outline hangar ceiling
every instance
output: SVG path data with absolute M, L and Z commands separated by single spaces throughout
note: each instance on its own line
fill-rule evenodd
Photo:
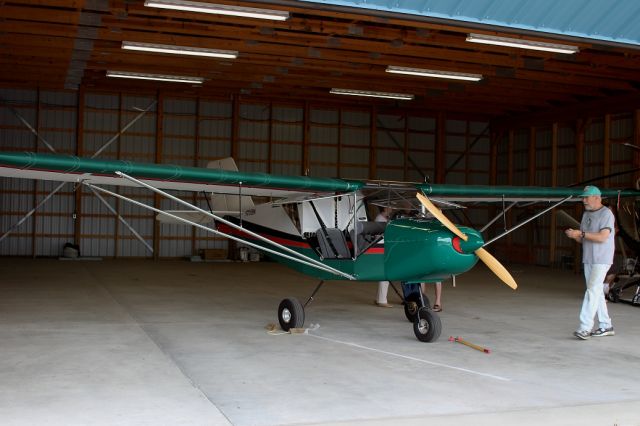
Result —
M 431 21 L 400 14 L 377 15 L 372 11 L 357 9 L 336 9 L 326 5 L 297 1 L 272 3 L 239 1 L 226 4 L 288 11 L 289 19 L 281 21 L 237 17 L 171 10 L 145 6 L 145 0 L 0 0 L 0 85 L 4 87 L 29 87 L 119 91 L 158 91 L 195 96 L 254 98 L 300 101 L 310 100 L 334 104 L 342 102 L 402 106 L 491 118 L 504 118 L 551 111 L 561 112 L 603 104 L 624 108 L 639 108 L 640 101 L 640 50 L 633 47 L 607 44 L 592 40 L 553 37 L 547 34 L 520 34 L 458 21 Z M 578 46 L 577 54 L 562 54 L 466 42 L 469 33 L 512 37 Z M 161 44 L 238 51 L 236 59 L 184 56 L 122 49 L 123 42 Z M 388 66 L 482 74 L 482 79 L 476 82 L 386 73 Z M 205 79 L 202 84 L 172 83 L 107 77 L 108 71 L 199 77 Z M 406 101 L 334 95 L 329 92 L 333 88 L 409 94 L 415 97 Z

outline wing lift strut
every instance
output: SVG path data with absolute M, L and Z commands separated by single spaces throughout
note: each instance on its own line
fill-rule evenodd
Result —
M 531 221 L 548 212 L 567 201 L 574 197 L 571 196 L 567 196 L 544 210 L 538 213 L 524 221 L 516 225 L 490 240 L 484 243 L 483 247 L 485 247 L 499 239 L 500 239 L 524 225 Z M 492 224 L 501 217 L 503 217 L 506 212 L 517 204 L 515 202 L 504 208 L 500 214 L 493 219 L 484 227 L 480 230 L 481 232 L 485 230 Z
M 211 233 L 233 240 L 281 257 L 327 272 L 352 280 L 356 279 L 355 277 L 295 251 L 258 234 L 224 219 L 212 213 L 202 209 L 150 185 L 121 172 L 116 172 L 117 175 L 134 183 L 174 201 L 190 209 L 201 213 L 217 221 L 237 230 L 246 235 L 273 246 L 279 250 L 275 250 L 233 235 L 222 232 L 214 228 L 197 223 L 162 210 L 137 201 L 87 182 L 81 183 L 93 190 L 99 191 L 131 203 L 143 208 L 165 215 L 179 221 L 204 230 Z

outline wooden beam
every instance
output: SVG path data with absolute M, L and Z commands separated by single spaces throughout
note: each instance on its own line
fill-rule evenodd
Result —
M 551 163 L 551 187 L 557 187 L 558 167 L 558 123 L 554 123 L 552 127 Z M 556 209 L 552 209 L 550 218 L 549 241 L 549 263 L 552 267 L 556 262 L 556 250 L 557 222 Z
M 611 152 L 611 115 L 606 113 L 604 119 L 603 152 L 603 175 L 607 175 L 610 174 Z M 610 183 L 610 179 L 606 178 L 603 182 L 605 188 L 608 188 Z
M 155 153 L 155 163 L 159 164 L 163 163 L 163 143 L 164 107 L 165 95 L 160 91 L 158 91 L 156 96 L 157 104 L 156 128 Z M 161 229 L 160 222 L 154 218 L 153 223 L 153 259 L 158 261 L 159 257 L 161 234 Z M 155 208 L 161 208 L 161 200 L 160 195 L 154 192 L 153 197 L 153 204 Z
M 446 159 L 445 155 L 446 137 L 446 115 L 441 111 L 436 118 L 435 163 L 435 183 L 445 183 Z

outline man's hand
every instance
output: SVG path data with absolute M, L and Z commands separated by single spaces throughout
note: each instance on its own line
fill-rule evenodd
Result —
M 577 241 L 581 241 L 582 231 L 570 228 L 566 230 L 565 231 L 565 235 L 568 237 Z

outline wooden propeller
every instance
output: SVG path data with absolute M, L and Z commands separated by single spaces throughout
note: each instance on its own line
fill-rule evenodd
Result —
M 511 275 L 499 261 L 483 248 L 481 247 L 474 252 L 482 262 L 483 261 L 488 268 L 506 284 L 514 290 L 517 288 L 517 284 Z M 465 241 L 469 238 L 455 225 L 429 200 L 423 195 L 419 193 L 415 194 L 419 200 L 432 215 L 436 218 L 448 229 L 453 233 Z

